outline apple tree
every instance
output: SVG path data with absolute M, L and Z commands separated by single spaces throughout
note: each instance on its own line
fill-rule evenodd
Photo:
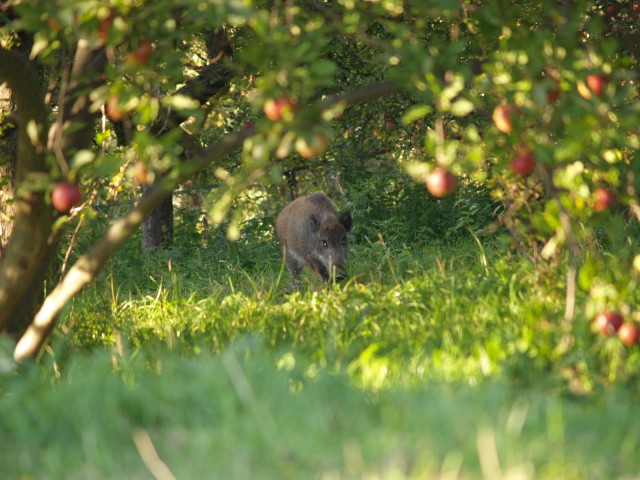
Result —
M 12 92 L 18 146 L 14 173 L 2 177 L 14 185 L 13 233 L 0 259 L 0 327 L 24 324 L 14 355 L 20 360 L 36 354 L 65 304 L 94 279 L 110 256 L 163 203 L 171 215 L 171 194 L 181 183 L 206 170 L 221 186 L 212 193 L 210 219 L 217 226 L 229 219 L 227 234 L 238 239 L 245 190 L 256 183 L 279 183 L 285 173 L 295 188 L 294 173 L 307 167 L 366 172 L 365 164 L 345 165 L 341 159 L 352 151 L 378 155 L 427 187 L 434 196 L 452 195 L 456 185 L 485 185 L 505 208 L 494 229 L 507 228 L 522 245 L 540 243 L 542 259 L 568 256 L 566 324 L 575 314 L 575 289 L 579 286 L 590 291 L 587 316 L 605 308 L 621 312 L 627 321 L 637 321 L 634 309 L 636 273 L 630 267 L 635 253 L 628 232 L 638 220 L 637 26 L 636 2 L 544 0 L 522 2 L 503 0 L 438 0 L 301 1 L 157 2 L 121 0 L 52 1 L 23 0 L 3 3 L 0 36 L 0 78 Z M 136 198 L 134 206 L 110 223 L 103 236 L 76 260 L 53 288 L 45 288 L 65 231 L 83 232 L 96 216 L 95 199 Z M 617 255 L 601 255 L 603 243 Z

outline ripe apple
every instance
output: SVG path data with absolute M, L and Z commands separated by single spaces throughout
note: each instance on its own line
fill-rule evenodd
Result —
M 47 19 L 47 24 L 50 29 L 56 33 L 60 32 L 63 28 L 63 27 L 59 21 L 55 18 L 53 16 L 49 16 Z
M 558 87 L 552 89 L 547 92 L 547 100 L 549 104 L 552 104 L 558 101 L 559 98 L 561 93 L 561 89 Z
M 628 346 L 631 346 L 638 342 L 640 335 L 640 331 L 635 323 L 627 322 L 621 325 L 618 330 L 618 334 L 623 343 Z
M 291 115 L 297 111 L 297 103 L 292 100 L 288 95 L 283 95 L 275 99 L 268 99 L 263 106 L 263 110 L 267 118 L 272 121 L 279 121 L 286 117 Z
M 51 201 L 54 208 L 61 213 L 67 213 L 77 204 L 81 201 L 82 197 L 79 187 L 73 183 L 65 181 L 61 181 L 55 185 L 51 193 Z
M 609 311 L 605 311 L 600 313 L 594 318 L 593 323 L 594 328 L 602 334 L 607 336 L 611 334 L 619 329 L 623 323 L 623 317 L 618 313 Z
M 118 96 L 114 94 L 109 97 L 106 104 L 106 112 L 108 117 L 113 121 L 117 122 L 122 120 L 127 114 L 126 110 L 122 108 L 119 104 L 120 100 Z
M 385 128 L 389 131 L 392 131 L 396 129 L 396 125 L 395 123 L 391 121 L 387 121 L 385 124 Z
M 455 189 L 457 185 L 457 179 L 455 175 L 447 170 L 441 168 L 437 168 L 430 172 L 426 180 L 426 189 L 435 197 L 442 198 L 452 193 Z
M 301 137 L 297 139 L 295 146 L 297 151 L 303 158 L 307 159 L 325 152 L 328 146 L 328 140 L 326 136 L 320 133 L 315 133 L 308 138 Z
M 591 74 L 586 76 L 586 84 L 582 81 L 578 81 L 577 86 L 578 91 L 581 96 L 587 100 L 591 99 L 592 94 L 598 97 L 602 95 L 604 89 L 609 80 L 606 76 L 599 74 Z
M 135 51 L 131 52 L 129 55 L 129 62 L 135 65 L 142 66 L 146 65 L 149 57 L 153 52 L 154 48 L 152 43 L 146 39 L 142 39 L 138 42 L 138 46 Z
M 145 185 L 149 183 L 150 177 L 149 173 L 144 163 L 140 160 L 136 160 L 133 166 L 133 176 L 136 182 L 141 185 Z
M 532 151 L 527 148 L 521 148 L 511 160 L 510 162 L 510 166 L 513 172 L 520 176 L 525 177 L 529 176 L 535 168 L 535 158 Z
M 609 190 L 605 188 L 596 188 L 594 195 L 594 209 L 599 212 L 607 210 L 615 206 L 617 202 L 617 198 L 615 194 Z
M 113 25 L 114 21 L 117 16 L 116 10 L 112 10 L 106 17 L 99 18 L 97 31 L 98 37 L 102 43 L 106 43 L 111 29 Z
M 504 133 L 509 133 L 512 131 L 514 119 L 521 114 L 515 106 L 508 104 L 504 103 L 495 107 L 493 111 L 492 118 L 494 123 L 499 130 Z
M 609 80 L 606 76 L 598 74 L 591 74 L 586 77 L 587 84 L 589 88 L 596 96 L 600 97 L 605 87 Z

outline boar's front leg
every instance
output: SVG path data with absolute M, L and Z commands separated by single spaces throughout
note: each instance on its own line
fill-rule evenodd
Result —
M 300 281 L 300 275 L 303 268 L 304 264 L 297 255 L 294 254 L 289 251 L 285 250 L 285 261 L 286 265 L 292 285 L 294 289 L 299 290 L 301 282 Z

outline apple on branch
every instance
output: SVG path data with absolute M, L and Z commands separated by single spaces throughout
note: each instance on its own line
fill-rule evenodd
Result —
M 626 322 L 621 325 L 618 330 L 618 335 L 621 340 L 625 345 L 630 346 L 637 344 L 640 338 L 640 332 L 636 324 L 630 322 Z
M 516 154 L 510 161 L 510 166 L 513 172 L 520 176 L 525 177 L 529 176 L 535 168 L 535 159 L 534 155 L 532 151 L 526 147 L 521 147 Z
M 324 134 L 315 132 L 308 136 L 299 137 L 296 141 L 295 146 L 297 151 L 303 158 L 308 159 L 321 154 L 325 152 L 328 147 L 329 142 L 327 138 Z
M 126 117 L 128 113 L 126 109 L 120 104 L 120 97 L 116 94 L 114 94 L 109 97 L 105 106 L 107 115 L 112 121 L 117 122 L 122 120 Z
M 549 104 L 553 104 L 557 102 L 561 94 L 561 90 L 558 86 L 547 91 L 547 100 Z
M 54 208 L 61 213 L 67 213 L 83 199 L 79 188 L 77 184 L 66 181 L 61 181 L 56 184 L 51 192 L 51 201 Z
M 612 208 L 617 204 L 617 198 L 615 194 L 610 190 L 606 188 L 600 187 L 595 189 L 594 196 L 594 209 L 599 212 L 603 212 Z
M 279 121 L 283 119 L 286 119 L 294 114 L 297 110 L 298 104 L 287 95 L 283 95 L 275 99 L 268 99 L 263 106 L 263 110 L 267 118 L 272 121 Z
M 593 94 L 594 95 L 599 98 L 602 94 L 606 85 L 609 81 L 607 77 L 601 74 L 590 74 L 586 76 L 586 84 L 582 81 L 577 81 L 577 88 L 579 93 L 583 98 L 587 100 L 591 99 Z
M 147 64 L 148 60 L 154 49 L 153 45 L 150 41 L 145 39 L 141 39 L 138 43 L 137 49 L 130 53 L 128 57 L 129 62 L 135 65 L 139 66 L 143 66 Z
M 455 175 L 446 169 L 440 168 L 436 168 L 428 174 L 425 184 L 427 189 L 432 196 L 439 198 L 444 197 L 452 193 L 456 189 L 457 183 L 457 179 Z
M 593 322 L 593 326 L 595 330 L 606 336 L 610 335 L 615 332 L 620 328 L 623 323 L 623 317 L 619 313 L 610 311 L 604 311 L 595 316 Z
M 518 108 L 510 104 L 504 103 L 495 107 L 492 114 L 492 119 L 498 130 L 504 133 L 509 133 L 512 131 L 514 122 L 521 114 Z

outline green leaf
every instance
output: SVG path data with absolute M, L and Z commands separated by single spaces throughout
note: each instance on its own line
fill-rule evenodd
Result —
M 333 76 L 337 70 L 337 68 L 333 61 L 326 60 L 320 60 L 313 63 L 310 67 L 311 73 L 315 76 L 324 77 Z
M 176 94 L 177 95 L 167 96 L 162 99 L 162 104 L 166 106 L 174 108 L 177 110 L 183 110 L 196 109 L 200 107 L 200 103 L 196 100 L 188 96 L 184 95 Z
M 429 105 L 417 105 L 410 108 L 403 116 L 402 120 L 404 124 L 409 124 L 417 120 L 426 116 L 432 112 L 433 108 Z
M 475 106 L 469 99 L 462 98 L 455 101 L 451 106 L 450 110 L 453 115 L 460 116 L 466 116 L 474 110 Z

